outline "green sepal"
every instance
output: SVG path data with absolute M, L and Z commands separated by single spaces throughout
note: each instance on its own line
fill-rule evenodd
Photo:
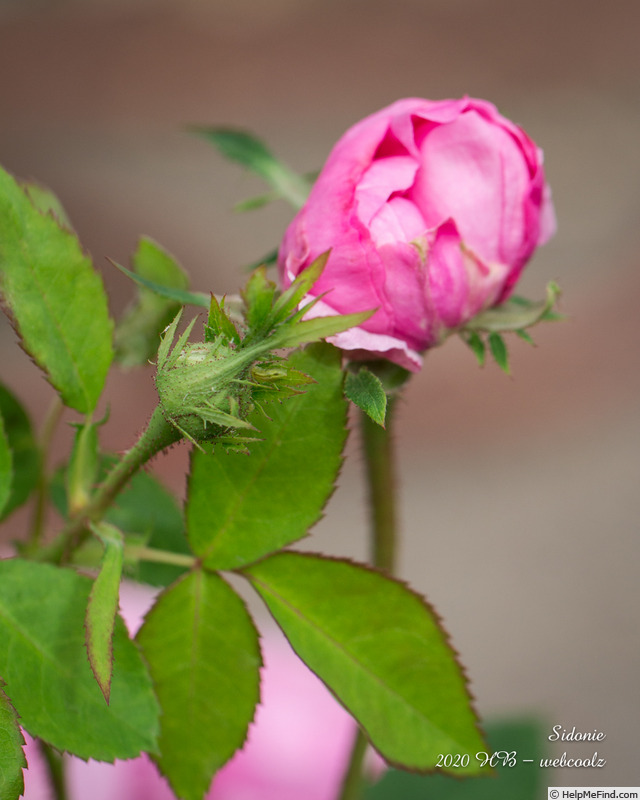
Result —
M 329 337 L 353 327 L 360 325 L 368 319 L 375 313 L 375 309 L 367 311 L 344 315 L 335 315 L 324 317 L 318 317 L 308 320 L 302 320 L 285 328 L 274 336 L 274 347 L 294 347 Z
M 562 317 L 552 311 L 561 292 L 558 285 L 554 282 L 547 284 L 545 300 L 537 302 L 527 300 L 520 297 L 513 297 L 501 304 L 482 312 L 474 317 L 464 326 L 464 330 L 469 331 L 501 332 L 512 331 L 530 327 L 541 321 L 557 320 Z
M 43 214 L 31 201 L 27 192 L 4 170 L 0 170 L 0 274 L 2 293 L 24 347 L 42 369 L 67 406 L 86 414 L 94 410 L 100 396 L 113 355 L 111 342 L 113 325 L 108 313 L 107 300 L 100 276 L 95 272 L 88 256 L 84 254 L 74 234 L 48 213 Z
M 523 329 L 517 329 L 515 332 L 518 336 L 529 344 L 535 347 L 535 342 L 527 331 Z
M 330 256 L 330 249 L 319 256 L 295 278 L 291 284 L 277 299 L 274 304 L 270 320 L 272 325 L 282 321 L 292 313 L 318 280 L 322 273 Z
M 494 359 L 498 365 L 506 374 L 510 374 L 510 372 L 507 347 L 503 337 L 499 333 L 492 331 L 488 336 L 488 342 L 491 353 Z
M 85 618 L 86 646 L 90 665 L 107 704 L 109 704 L 113 664 L 113 648 L 112 643 L 115 621 L 118 608 L 120 579 L 122 574 L 124 539 L 122 534 L 116 527 L 105 522 L 91 524 L 91 530 L 104 546 L 104 554 L 99 573 L 94 582 L 90 593 Z
M 481 336 L 475 331 L 467 331 L 462 336 L 463 341 L 469 346 L 476 358 L 478 364 L 481 368 L 486 360 L 486 346 Z
M 264 143 L 248 132 L 236 129 L 201 127 L 192 127 L 191 130 L 214 145 L 227 158 L 240 164 L 261 177 L 280 196 L 286 200 L 296 209 L 301 208 L 306 201 L 310 188 L 310 183 L 281 162 L 268 150 Z
M 361 367 L 357 372 L 349 370 L 346 375 L 345 386 L 345 395 L 350 400 L 376 423 L 384 428 L 387 404 L 387 396 L 381 381 L 375 374 L 365 367 Z
M 475 760 L 475 753 L 486 748 L 478 727 L 465 677 L 441 623 L 426 601 L 400 582 L 364 566 L 340 559 L 330 559 L 319 555 L 286 552 L 275 554 L 242 570 L 263 600 L 299 656 L 323 681 L 360 724 L 373 746 L 391 764 L 421 772 L 434 771 L 440 753 L 469 754 L 469 763 L 464 768 L 444 770 L 457 775 L 479 774 L 483 771 Z
M 219 302 L 215 295 L 212 293 L 211 298 L 207 325 L 205 329 L 205 341 L 213 341 L 216 337 L 221 335 L 231 342 L 239 344 L 241 340 L 238 332 L 234 324 L 225 312 L 224 307 L 225 297 Z
M 0 799 L 5 800 L 18 800 L 24 792 L 24 786 L 23 769 L 26 769 L 27 765 L 23 749 L 25 742 L 21 732 L 16 712 L 9 699 L 3 690 L 4 684 L 0 678 Z
M 257 632 L 243 602 L 225 581 L 217 575 L 197 570 L 188 574 L 160 595 L 137 635 L 137 641 L 149 666 L 162 711 L 157 764 L 177 795 L 184 800 L 202 800 L 216 771 L 243 745 L 259 699 L 259 669 L 262 663 Z
M 6 518 L 27 500 L 37 485 L 40 477 L 41 467 L 40 453 L 34 436 L 30 420 L 22 405 L 9 389 L 0 382 L 0 415 L 4 422 L 4 429 L 6 438 L 11 454 L 12 477 L 10 494 L 5 503 L 4 509 L 0 514 L 0 521 Z

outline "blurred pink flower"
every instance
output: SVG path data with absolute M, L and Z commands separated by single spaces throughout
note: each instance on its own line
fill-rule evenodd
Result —
M 354 722 L 314 674 L 300 661 L 277 630 L 271 630 L 261 638 L 265 665 L 262 674 L 262 701 L 250 730 L 247 744 L 217 775 L 208 797 L 222 800 L 334 800 L 345 768 L 355 730 Z M 114 765 L 65 757 L 70 800 L 174 800 L 174 795 L 149 758 L 144 756 L 130 761 L 117 761 Z M 53 800 L 41 755 L 36 743 L 28 738 L 26 753 L 29 768 L 25 773 L 25 800 Z M 151 589 L 137 584 L 125 584 L 121 592 L 122 614 L 131 632 L 135 633 L 155 596 Z
M 338 334 L 329 340 L 356 356 L 383 357 L 415 372 L 421 365 L 421 352 L 439 343 L 449 331 L 465 324 L 475 315 L 507 297 L 536 247 L 549 239 L 555 229 L 555 217 L 542 166 L 542 153 L 523 130 L 499 114 L 492 103 L 465 97 L 458 100 L 431 101 L 414 98 L 401 100 L 353 125 L 335 145 L 305 204 L 288 228 L 278 254 L 281 279 L 285 287 L 318 256 L 331 248 L 330 259 L 319 281 L 313 286 L 313 296 L 329 292 L 309 313 L 308 317 L 378 309 L 363 325 Z

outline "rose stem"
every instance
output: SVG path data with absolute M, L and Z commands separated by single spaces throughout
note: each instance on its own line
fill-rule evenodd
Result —
M 131 449 L 126 452 L 120 461 L 116 464 L 96 491 L 89 502 L 68 524 L 52 543 L 41 550 L 37 557 L 40 559 L 60 563 L 69 557 L 72 551 L 89 536 L 88 523 L 99 521 L 108 509 L 116 496 L 124 487 L 132 475 L 144 464 L 156 454 L 182 438 L 182 434 L 165 420 L 159 407 L 156 407 L 147 426 Z
M 45 761 L 51 784 L 55 800 L 67 800 L 67 796 L 64 769 L 64 762 L 62 756 L 56 752 L 53 748 L 43 741 L 39 740 L 40 749 Z
M 365 459 L 370 515 L 371 547 L 370 559 L 373 566 L 392 574 L 394 570 L 396 557 L 396 521 L 394 464 L 391 432 L 395 399 L 389 396 L 386 417 L 386 429 L 371 420 L 364 412 L 360 412 L 360 426 Z M 362 767 L 367 748 L 367 739 L 359 728 L 353 744 L 349 762 L 342 785 L 339 800 L 358 800 L 362 792 Z

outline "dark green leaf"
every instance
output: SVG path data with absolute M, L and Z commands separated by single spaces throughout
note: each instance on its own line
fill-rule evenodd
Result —
M 161 333 L 175 316 L 181 305 L 178 301 L 162 296 L 138 283 L 138 295 L 136 301 L 127 311 L 117 325 L 115 337 L 117 359 L 124 366 L 142 365 L 153 359 L 158 348 Z M 182 291 L 188 288 L 188 279 L 175 259 L 159 245 L 148 237 L 142 237 L 133 258 L 134 273 L 140 277 L 161 286 Z
M 69 230 L 61 228 L 51 214 L 44 215 L 34 207 L 23 189 L 4 171 L 0 169 L 0 274 L 3 294 L 25 348 L 44 371 L 67 405 L 83 413 L 90 413 L 97 405 L 112 358 L 112 323 L 108 315 L 107 302 L 100 277 L 93 269 L 90 260 L 82 251 L 76 238 Z
M 104 555 L 99 573 L 90 592 L 85 621 L 87 651 L 91 667 L 107 703 L 109 703 L 113 664 L 113 650 L 112 643 L 114 628 L 118 607 L 120 580 L 122 572 L 123 558 L 123 537 L 119 530 L 113 526 L 103 522 L 91 527 L 104 546 Z
M 30 421 L 23 407 L 12 393 L 0 383 L 0 415 L 4 421 L 5 434 L 12 454 L 12 464 L 13 478 L 11 488 L 11 494 L 3 511 L 0 515 L 0 520 L 8 517 L 11 512 L 25 502 L 38 482 L 40 473 L 40 456 L 34 437 Z
M 297 553 L 279 553 L 246 568 L 245 572 L 298 654 L 325 683 L 361 725 L 374 747 L 392 764 L 419 771 L 434 770 L 439 753 L 470 754 L 470 765 L 455 772 L 475 775 L 481 771 L 473 756 L 485 747 L 477 727 L 464 676 L 439 621 L 425 601 L 401 583 L 365 567 L 348 562 Z
M 5 433 L 4 423 L 0 412 L 0 517 L 9 500 L 13 481 L 12 456 L 8 439 Z
M 259 698 L 259 670 L 261 659 L 257 633 L 241 599 L 218 575 L 198 571 L 189 574 L 163 593 L 147 616 L 137 638 L 150 669 L 162 709 L 158 765 L 177 795 L 185 800 L 201 800 L 215 773 L 243 744 Z
M 348 371 L 345 382 L 345 396 L 380 426 L 384 428 L 387 402 L 387 397 L 380 379 L 365 367 L 361 367 L 357 372 Z
M 24 789 L 23 770 L 28 766 L 22 749 L 25 743 L 19 725 L 15 710 L 3 690 L 3 684 L 0 680 L 0 799 L 5 800 L 17 800 L 23 793 Z
M 488 341 L 492 356 L 498 365 L 506 374 L 510 373 L 508 358 L 508 352 L 506 344 L 502 336 L 496 332 L 491 332 L 488 337 Z
M 159 711 L 148 672 L 135 644 L 131 642 L 121 619 L 117 617 L 113 641 L 114 664 L 109 706 L 105 701 L 88 663 L 85 646 L 84 617 L 92 581 L 71 571 L 46 564 L 13 559 L 0 561 L 0 673 L 6 681 L 6 689 L 25 729 L 33 736 L 39 737 L 61 751 L 68 751 L 83 758 L 110 761 L 135 757 L 143 750 L 155 752 Z
M 301 208 L 308 196 L 310 185 L 305 178 L 297 174 L 277 159 L 258 138 L 247 132 L 235 129 L 196 127 L 192 131 L 215 145 L 225 157 L 240 164 L 257 174 L 264 180 L 281 196 L 296 208 Z
M 309 528 L 318 520 L 333 489 L 345 440 L 346 403 L 343 396 L 339 351 L 328 345 L 317 345 L 291 355 L 290 363 L 293 367 L 312 376 L 316 381 L 305 392 L 280 404 L 272 403 L 268 408 L 270 420 L 257 413 L 249 418 L 258 429 L 261 441 L 252 443 L 250 456 L 222 453 L 219 448 L 211 455 L 193 451 L 186 511 L 188 536 L 194 551 L 208 567 L 215 569 L 235 569 L 305 536 Z
M 504 766 L 499 758 L 493 776 L 470 777 L 462 781 L 443 775 L 433 775 L 425 776 L 392 769 L 387 771 L 378 782 L 365 791 L 363 800 L 431 800 L 435 798 L 441 800 L 538 800 L 541 782 L 540 778 L 539 761 L 543 756 L 542 739 L 538 725 L 527 721 L 512 721 L 485 725 L 489 746 L 489 752 L 516 753 L 516 766 L 508 766 L 509 758 Z M 533 759 L 533 763 L 523 763 L 524 758 Z M 484 758 L 485 754 L 481 752 L 480 757 Z

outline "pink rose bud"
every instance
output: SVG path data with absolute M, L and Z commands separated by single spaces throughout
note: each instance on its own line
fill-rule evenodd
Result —
M 421 352 L 440 343 L 450 331 L 460 328 L 478 313 L 506 299 L 536 247 L 548 240 L 555 230 L 555 216 L 542 165 L 542 153 L 523 130 L 499 114 L 495 106 L 485 101 L 465 97 L 458 100 L 431 101 L 413 98 L 401 100 L 355 124 L 335 145 L 305 204 L 289 226 L 278 254 L 281 279 L 285 287 L 320 254 L 331 249 L 330 260 L 308 299 L 329 292 L 309 313 L 308 317 L 351 313 L 377 307 L 377 312 L 363 324 L 328 338 L 353 357 L 384 358 L 415 372 L 421 367 Z

